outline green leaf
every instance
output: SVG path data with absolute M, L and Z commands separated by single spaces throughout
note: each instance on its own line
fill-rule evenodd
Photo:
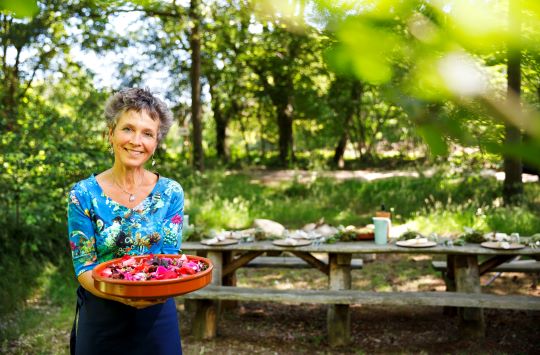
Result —
M 11 13 L 16 17 L 22 18 L 25 17 L 31 17 L 38 13 L 39 9 L 36 0 L 0 0 L 0 10 L 6 10 Z
M 426 142 L 429 146 L 433 155 L 441 155 L 443 156 L 448 154 L 448 146 L 446 141 L 443 135 L 439 130 L 432 126 L 427 125 L 423 125 L 418 127 L 418 131 L 421 136 Z

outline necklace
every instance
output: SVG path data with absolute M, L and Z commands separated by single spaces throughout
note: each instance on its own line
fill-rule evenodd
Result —
M 126 190 L 113 178 L 113 182 L 125 193 L 129 195 L 129 201 L 132 202 L 134 201 L 136 197 L 135 193 L 132 193 Z

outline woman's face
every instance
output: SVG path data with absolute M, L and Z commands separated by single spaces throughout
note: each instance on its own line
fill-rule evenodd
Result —
M 157 146 L 158 138 L 159 120 L 154 120 L 144 111 L 138 112 L 133 110 L 125 111 L 120 117 L 114 129 L 110 130 L 109 137 L 114 151 L 115 161 L 129 168 L 140 167 L 151 157 Z

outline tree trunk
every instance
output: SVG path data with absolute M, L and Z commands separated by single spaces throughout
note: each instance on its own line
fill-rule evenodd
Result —
M 19 102 L 17 98 L 20 79 L 18 75 L 19 69 L 14 67 L 6 66 L 4 74 L 4 78 L 5 90 L 2 90 L 1 97 L 1 105 L 3 109 L 0 112 L 0 132 L 11 131 L 16 131 L 17 114 L 18 110 Z
M 333 160 L 332 161 L 334 166 L 341 168 L 345 167 L 344 166 L 344 154 L 346 146 L 348 139 L 348 131 L 347 127 L 351 118 L 348 114 L 347 116 L 344 123 L 345 127 L 339 140 L 334 152 Z
M 229 159 L 229 155 L 226 142 L 226 134 L 229 118 L 225 115 L 224 115 L 220 105 L 221 102 L 218 96 L 213 83 L 210 83 L 210 94 L 212 98 L 212 105 L 213 115 L 216 127 L 215 129 L 216 137 L 216 142 L 215 146 L 218 158 L 224 163 L 227 163 Z
M 193 23 L 190 36 L 191 56 L 191 89 L 192 101 L 191 110 L 193 129 L 193 165 L 196 170 L 200 171 L 204 171 L 204 157 L 202 143 L 202 130 L 201 107 L 201 89 L 200 78 L 201 72 L 200 37 L 200 33 L 199 29 L 200 25 L 199 2 L 198 0 L 191 0 L 189 15 L 190 19 Z
M 293 130 L 292 123 L 292 113 L 293 109 L 291 104 L 288 101 L 284 104 L 282 101 L 278 106 L 277 104 L 278 110 L 277 115 L 279 138 L 279 161 L 281 166 L 286 167 L 290 163 L 289 155 L 291 148 Z
M 504 156 L 504 164 L 505 178 L 503 186 L 503 198 L 506 205 L 518 203 L 521 199 L 523 194 L 522 169 L 522 159 L 506 154 Z M 521 50 L 518 41 L 508 42 L 507 83 L 507 99 L 511 100 L 515 99 L 519 100 L 521 91 Z M 519 33 L 521 29 L 520 16 L 520 8 L 519 1 L 509 1 L 509 24 L 510 30 Z M 521 144 L 522 137 L 520 129 L 507 122 L 505 124 L 505 139 L 504 144 L 508 146 L 515 146 Z
M 355 114 L 360 114 L 361 110 L 360 103 L 361 103 L 362 89 L 360 83 L 357 81 L 353 81 L 351 89 L 351 105 L 348 106 L 348 111 L 345 117 L 342 133 L 334 152 L 333 165 L 343 169 L 344 165 L 344 156 L 345 150 L 349 137 L 349 133 L 350 125 L 352 121 Z
M 224 163 L 227 163 L 229 160 L 229 152 L 228 152 L 226 140 L 227 122 L 226 118 L 222 117 L 214 117 L 216 125 L 216 150 L 218 158 Z M 221 113 L 218 114 L 221 116 Z
M 238 120 L 240 127 L 242 137 L 244 141 L 244 145 L 246 153 L 246 156 L 248 163 L 251 163 L 251 158 L 249 144 L 247 137 L 247 130 L 242 115 L 239 115 Z
M 260 105 L 259 108 L 259 112 L 257 116 L 258 117 L 259 127 L 259 134 L 261 160 L 266 158 L 266 146 L 264 132 L 264 123 L 262 119 L 263 110 L 262 109 Z

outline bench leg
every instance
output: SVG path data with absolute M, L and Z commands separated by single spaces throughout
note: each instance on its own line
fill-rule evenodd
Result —
M 195 316 L 193 320 L 193 334 L 196 339 L 211 339 L 216 337 L 217 333 L 217 322 L 220 311 L 220 301 L 212 300 L 198 300 L 196 303 L 196 307 Z M 212 271 L 212 285 L 216 285 L 218 286 L 222 284 L 222 277 L 223 257 L 221 252 L 209 251 L 206 257 L 211 260 L 214 265 L 214 269 Z
M 447 270 L 442 272 L 443 277 L 446 287 L 446 292 L 455 292 L 456 288 L 454 270 L 455 260 L 454 255 L 447 255 Z M 457 315 L 457 308 L 453 307 L 445 306 L 443 309 L 443 314 L 451 316 Z
M 217 331 L 217 325 L 218 305 L 216 301 L 205 299 L 203 300 L 196 300 L 194 301 L 196 308 L 195 315 L 193 321 L 193 334 L 195 338 L 199 340 L 203 340 L 215 338 Z
M 333 347 L 348 345 L 351 341 L 350 332 L 350 310 L 349 305 L 334 304 L 328 306 L 327 319 L 327 328 L 329 345 Z M 339 254 L 329 253 L 329 288 L 333 290 L 351 289 L 351 254 Z
M 222 285 L 227 286 L 236 286 L 237 282 L 236 271 L 228 274 L 222 277 Z M 235 309 L 238 305 L 238 301 L 234 300 L 225 300 L 221 302 L 221 310 L 230 309 Z M 226 265 L 234 260 L 234 256 L 233 252 L 229 251 L 223 251 L 223 264 Z
M 475 255 L 454 255 L 454 269 L 456 288 L 457 292 L 481 293 L 478 262 L 478 257 Z M 479 308 L 468 307 L 466 308 L 460 308 L 458 312 L 460 325 L 459 329 L 462 337 L 469 338 L 481 338 L 485 337 L 485 327 L 483 309 Z

